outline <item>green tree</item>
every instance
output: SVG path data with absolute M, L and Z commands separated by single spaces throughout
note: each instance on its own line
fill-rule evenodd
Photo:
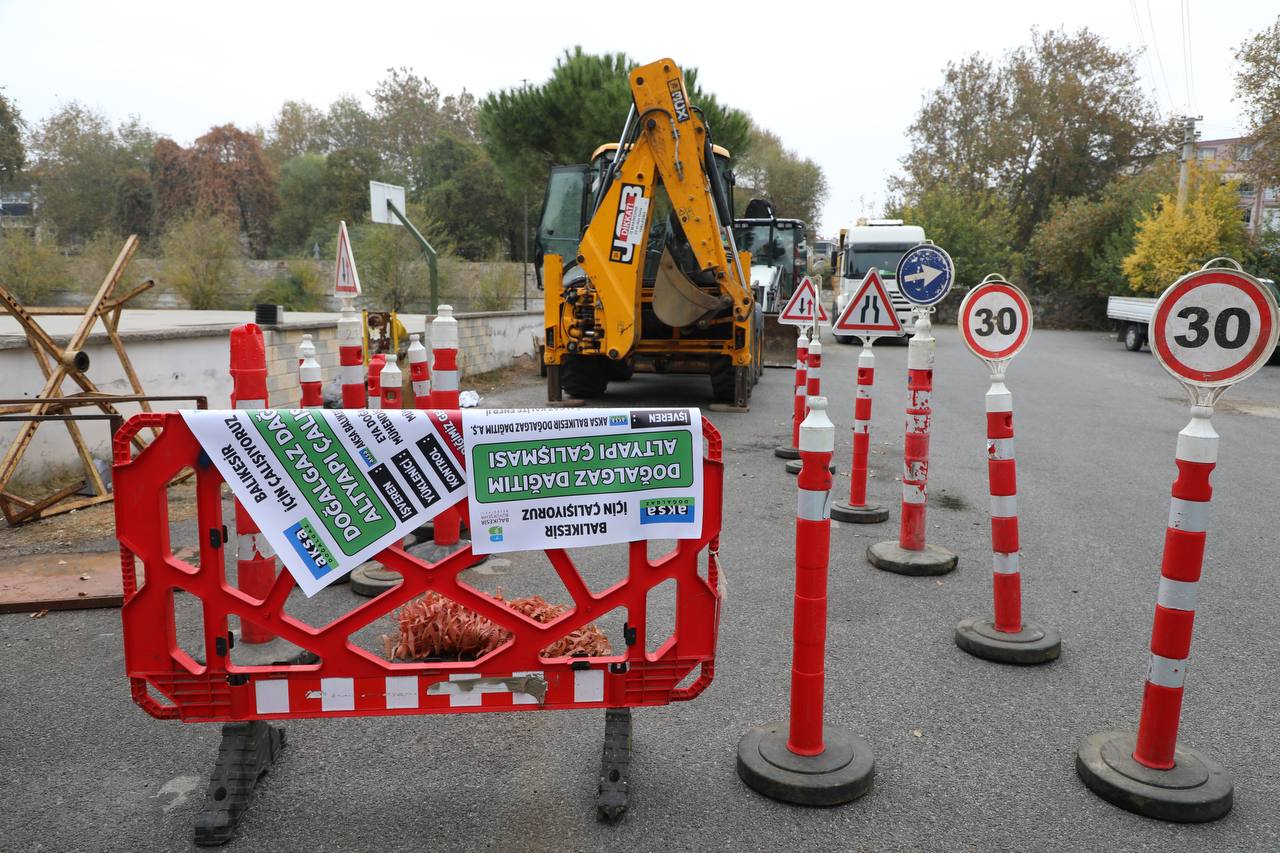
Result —
M 243 254 L 238 228 L 223 215 L 206 211 L 177 219 L 161 237 L 160 245 L 163 262 L 162 271 L 163 281 L 173 286 L 193 310 L 208 310 L 224 307 L 232 303 L 232 292 L 242 272 Z
M 335 229 L 337 219 L 342 219 L 350 223 L 364 222 L 369 212 L 369 181 L 386 178 L 382 171 L 382 162 L 375 151 L 357 149 L 338 149 L 327 156 L 326 163 L 325 191 L 323 197 L 323 205 L 330 213 Z
M 1133 251 L 1124 260 L 1123 269 L 1133 291 L 1158 294 L 1184 274 L 1197 268 L 1210 258 L 1224 256 L 1242 259 L 1246 248 L 1246 236 L 1238 205 L 1236 182 L 1224 182 L 1213 172 L 1193 168 L 1187 203 L 1182 210 L 1177 209 L 1174 193 L 1162 194 L 1155 210 L 1145 213 L 1138 221 Z
M 286 100 L 273 119 L 266 135 L 264 150 L 271 162 L 280 165 L 293 158 L 308 154 L 323 154 L 329 149 L 328 124 L 325 114 L 317 108 L 303 101 Z
M 41 240 L 24 229 L 2 229 L 0 233 L 0 284 L 26 306 L 36 305 L 53 290 L 67 286 L 70 276 L 66 260 L 49 241 Z
M 785 148 L 776 134 L 752 126 L 752 140 L 747 154 L 736 162 L 733 168 L 736 178 L 735 200 L 740 214 L 752 197 L 764 198 L 772 201 L 777 217 L 802 219 L 809 227 L 811 236 L 815 233 L 819 223 L 822 206 L 828 196 L 828 185 L 821 167 L 809 158 L 803 158 Z
M 969 193 L 943 187 L 925 191 L 915 203 L 890 205 L 889 214 L 908 223 L 922 226 L 928 238 L 946 249 L 955 263 L 957 284 L 974 286 L 986 275 L 997 272 L 1013 278 L 1020 272 L 1020 257 L 1012 247 L 1015 229 L 1014 219 L 1006 201 L 996 193 L 977 191 Z
M 156 136 L 135 117 L 114 129 L 104 116 L 72 100 L 41 122 L 32 133 L 29 146 L 33 159 L 32 176 L 36 185 L 39 218 L 54 227 L 60 241 L 76 243 L 85 241 L 102 228 L 116 227 L 117 195 L 125 174 L 134 169 L 148 170 Z
M 1128 284 L 1122 262 L 1133 250 L 1137 219 L 1154 207 L 1162 193 L 1169 192 L 1177 180 L 1178 164 L 1173 155 L 1157 159 L 1150 167 L 1132 175 L 1118 175 L 1096 197 L 1080 196 L 1055 203 L 1047 219 L 1038 226 L 1027 248 L 1027 273 L 1029 281 L 1036 286 L 1099 295 L 1121 292 Z
M 420 183 L 413 187 L 413 195 L 432 216 L 441 221 L 446 233 L 462 258 L 480 260 L 492 254 L 494 242 L 508 238 L 519 223 L 512 222 L 515 214 L 501 174 L 484 149 L 478 143 L 449 132 L 420 148 L 420 167 L 414 170 L 421 176 Z
M 289 311 L 319 311 L 324 309 L 328 300 L 328 281 L 324 278 L 317 262 L 299 259 L 292 261 L 253 297 L 256 304 L 281 304 Z
M 1280 187 L 1280 15 L 1271 26 L 1254 35 L 1240 47 L 1236 54 L 1238 64 L 1236 73 L 1237 99 L 1243 103 L 1249 128 L 1245 143 L 1252 149 L 1250 158 L 1243 164 L 1246 172 L 1261 186 Z
M 26 126 L 16 105 L 0 91 L 0 187 L 12 185 L 26 164 L 26 151 L 23 141 L 23 136 Z
M 628 75 L 639 64 L 624 54 L 593 55 L 576 47 L 559 58 L 549 80 L 540 85 L 529 85 L 493 92 L 478 105 L 479 130 L 493 158 L 510 178 L 513 194 L 527 192 L 539 199 L 550 165 L 585 162 L 599 145 L 617 140 L 632 100 Z M 750 131 L 747 114 L 721 105 L 715 97 L 698 86 L 696 68 L 685 68 L 685 82 L 692 105 L 702 110 L 715 141 L 736 156 L 746 155 Z
M 1032 32 L 1031 44 L 1009 51 L 997 65 L 977 54 L 947 66 L 942 85 L 929 94 L 908 132 L 912 150 L 902 161 L 906 173 L 892 184 L 912 204 L 931 189 L 944 186 L 969 194 L 993 192 L 1004 197 L 1015 219 L 1014 248 L 1023 250 L 1038 224 L 1047 217 L 1055 201 L 1099 192 L 1113 177 L 1155 153 L 1170 150 L 1176 134 L 1171 122 L 1160 121 L 1154 104 L 1143 91 L 1135 64 L 1135 55 L 1109 48 L 1098 35 L 1084 28 L 1072 35 L 1062 31 Z
M 310 248 L 308 240 L 314 229 L 332 218 L 327 206 L 328 201 L 326 197 L 328 170 L 327 158 L 322 154 L 304 153 L 285 161 L 280 170 L 279 198 L 280 204 L 273 220 L 273 243 L 276 254 L 289 254 Z

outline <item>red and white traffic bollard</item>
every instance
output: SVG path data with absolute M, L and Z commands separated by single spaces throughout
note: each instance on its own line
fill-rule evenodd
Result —
M 308 357 L 314 358 L 317 355 L 311 334 L 303 334 L 297 350 L 298 364 L 300 369 L 302 364 Z
M 850 495 L 847 502 L 834 502 L 831 513 L 834 520 L 851 523 L 879 523 L 887 520 L 889 512 L 887 507 L 867 504 L 867 486 L 869 462 L 871 416 L 875 366 L 875 357 L 872 349 L 873 337 L 863 337 L 863 347 L 858 360 L 852 441 L 852 454 Z
M 798 445 L 800 427 L 806 413 L 807 385 L 807 362 L 809 342 L 805 328 L 801 327 L 797 341 L 792 419 L 791 446 L 777 446 L 774 451 L 776 457 L 792 460 L 800 459 Z
M 960 648 L 973 655 L 997 662 L 1026 665 L 1044 663 L 1058 658 L 1061 651 L 1061 638 L 1058 630 L 1022 620 L 1019 525 L 1017 511 L 1012 398 L 1001 373 L 993 373 L 991 385 L 985 396 L 987 427 L 987 462 L 991 506 L 994 618 L 969 618 L 960 622 L 955 631 L 955 641 Z
M 379 409 L 381 405 L 382 394 L 381 387 L 381 375 L 386 363 L 386 357 L 383 353 L 370 355 L 368 367 L 368 390 L 367 395 L 368 401 L 367 408 L 373 410 Z
M 834 448 L 834 426 L 826 415 L 827 399 L 818 395 L 809 400 L 810 411 L 803 423 L 798 445 L 803 465 L 797 480 L 798 491 L 795 536 L 796 563 L 790 717 L 788 722 L 758 726 L 748 731 L 739 742 L 737 768 L 741 780 L 758 792 L 777 800 L 804 805 L 835 805 L 853 800 L 869 791 L 874 774 L 874 758 L 867 743 L 844 730 L 824 726 L 825 653 L 830 532 L 830 463 Z
M 299 368 L 300 377 L 301 397 L 300 406 L 305 407 L 323 407 L 322 374 L 320 365 L 313 354 L 303 360 Z
M 380 373 L 381 409 L 403 409 L 403 378 L 394 356 L 388 358 Z
M 267 370 L 264 338 L 260 328 L 253 323 L 231 329 L 230 337 L 230 371 L 232 382 L 231 406 L 236 409 L 268 409 Z M 236 499 L 235 504 L 237 555 L 237 587 L 253 598 L 265 599 L 275 582 L 276 569 L 274 552 L 257 525 L 242 504 Z M 248 644 L 263 644 L 275 639 L 275 635 L 260 625 L 241 620 L 242 641 Z
M 439 305 L 437 316 L 431 322 L 431 346 L 433 355 L 431 397 L 431 409 L 455 410 L 459 408 L 458 327 L 451 305 Z M 433 527 L 433 539 L 438 554 L 448 553 L 463 546 L 461 534 L 462 518 L 458 509 L 452 507 L 435 516 Z
M 926 542 L 927 487 L 931 422 L 931 400 L 936 343 L 931 333 L 930 308 L 917 307 L 914 333 L 908 345 L 908 399 L 904 440 L 904 459 L 900 532 L 898 540 L 878 543 L 868 548 L 867 558 L 876 568 L 906 575 L 938 575 L 954 570 L 958 558 L 954 553 Z
M 797 402 L 802 408 L 802 417 L 807 416 L 808 410 L 807 401 L 821 395 L 822 345 L 816 336 L 808 345 L 805 368 L 805 394 L 803 398 L 797 397 Z M 785 467 L 787 473 L 798 474 L 802 467 L 802 459 L 797 459 L 786 462 Z M 829 460 L 830 470 L 834 472 L 835 464 Z
M 366 390 L 360 317 L 354 311 L 347 300 L 337 324 L 337 341 L 339 352 L 339 370 L 342 389 L 342 408 L 347 409 L 363 409 L 366 405 Z
M 422 344 L 419 335 L 413 333 L 410 337 L 410 342 L 407 352 L 414 408 L 423 409 L 430 407 L 430 396 L 431 384 L 427 350 Z

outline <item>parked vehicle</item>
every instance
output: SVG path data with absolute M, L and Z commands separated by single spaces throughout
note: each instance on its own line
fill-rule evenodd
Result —
M 1127 351 L 1138 352 L 1149 343 L 1149 327 L 1154 313 L 1156 298 L 1148 297 L 1118 296 L 1108 296 L 1107 315 L 1117 333 L 1116 339 L 1123 342 Z M 1263 278 L 1258 280 L 1269 288 L 1280 300 L 1280 290 L 1272 280 Z M 1278 355 L 1272 354 L 1271 363 L 1275 363 Z
M 839 275 L 832 315 L 837 318 L 854 294 L 871 268 L 879 270 L 895 312 L 904 328 L 910 328 L 912 323 L 912 305 L 899 292 L 895 277 L 898 263 L 905 252 L 926 239 L 924 230 L 921 226 L 905 225 L 901 219 L 862 220 L 854 226 L 841 231 L 840 243 L 837 251 L 835 268 Z M 854 337 L 835 335 L 838 343 L 853 343 Z

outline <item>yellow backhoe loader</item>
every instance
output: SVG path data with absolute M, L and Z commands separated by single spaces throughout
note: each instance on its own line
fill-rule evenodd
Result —
M 664 59 L 635 69 L 629 76 L 633 99 L 619 142 L 599 147 L 588 165 L 556 167 L 550 176 L 537 238 L 539 281 L 545 296 L 545 356 L 549 400 L 600 397 L 610 381 L 628 379 L 635 370 L 709 374 L 715 400 L 745 407 L 762 370 L 762 315 L 745 271 L 750 269 L 750 253 L 739 252 L 733 239 L 730 154 L 712 143 L 710 127 L 688 97 L 682 72 L 671 59 Z

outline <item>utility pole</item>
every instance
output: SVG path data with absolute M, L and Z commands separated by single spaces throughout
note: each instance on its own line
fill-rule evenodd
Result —
M 1188 192 L 1190 165 L 1195 158 L 1195 142 L 1197 137 L 1196 126 L 1197 121 L 1202 120 L 1202 116 L 1193 117 L 1187 116 L 1183 118 L 1183 138 L 1180 173 L 1177 200 L 1177 208 L 1180 213 L 1184 209 Z

